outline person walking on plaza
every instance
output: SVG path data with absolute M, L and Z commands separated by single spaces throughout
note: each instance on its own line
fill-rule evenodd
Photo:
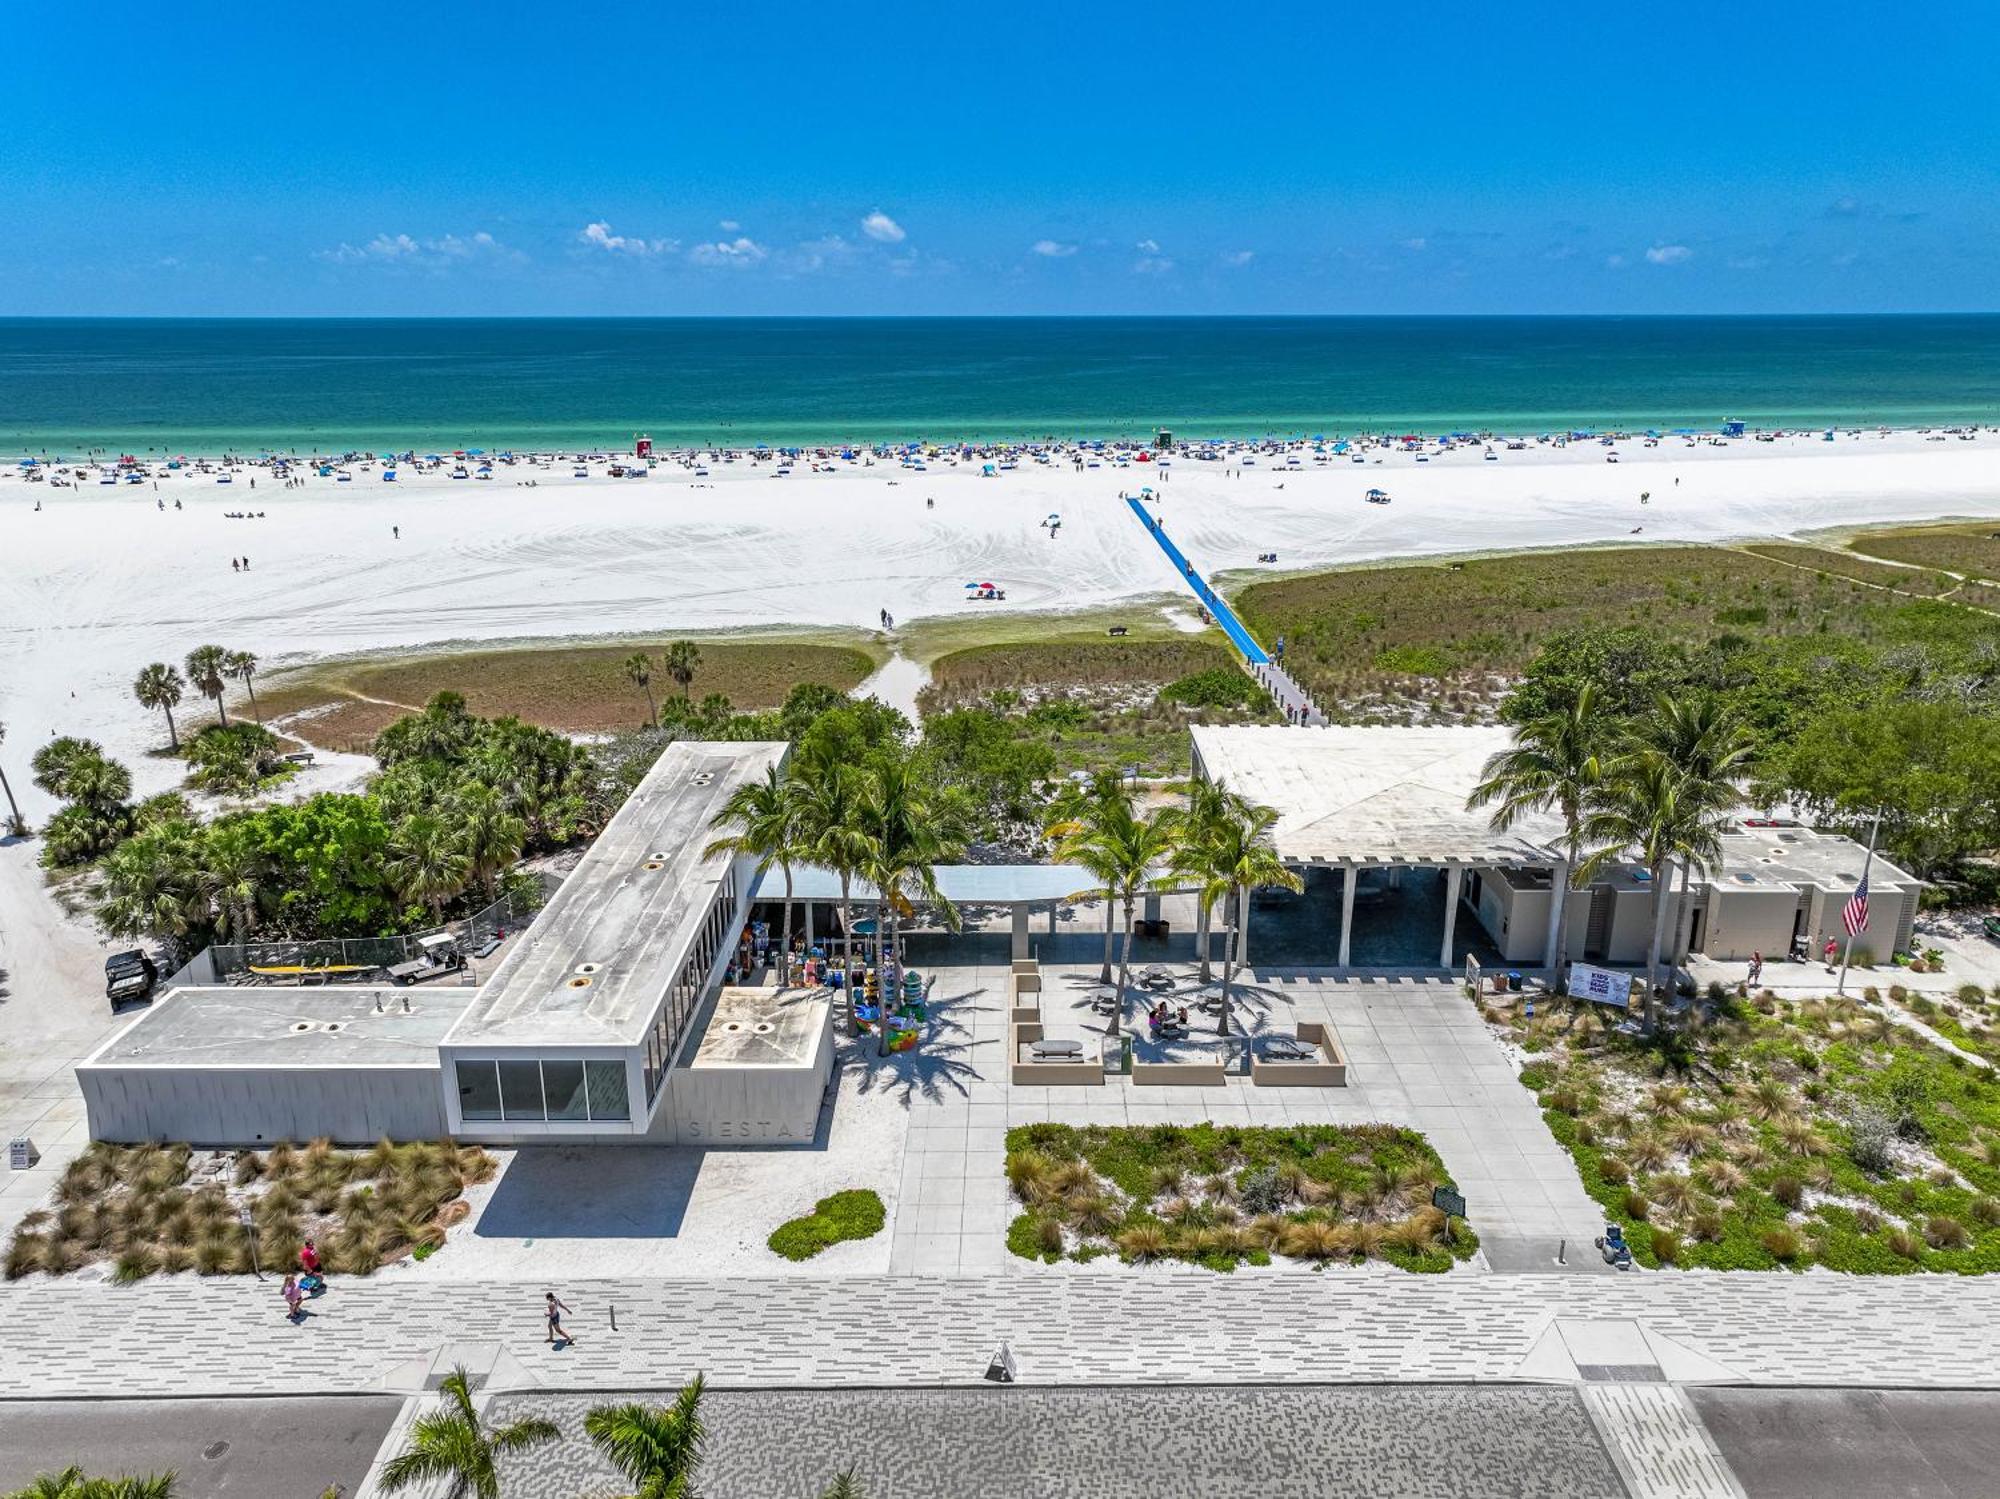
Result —
M 288 1309 L 287 1314 L 288 1320 L 297 1323 L 303 1318 L 303 1295 L 296 1274 L 287 1273 L 281 1292 Z
M 1748 983 L 1754 986 L 1760 981 L 1763 968 L 1763 959 L 1760 951 L 1753 951 L 1748 973 Z
M 545 1294 L 546 1341 L 554 1345 L 559 1349 L 573 1344 L 575 1340 L 562 1326 L 561 1317 L 572 1310 L 551 1291 Z

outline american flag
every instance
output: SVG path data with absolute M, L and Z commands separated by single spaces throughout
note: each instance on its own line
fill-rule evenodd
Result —
M 1865 874 L 1843 909 L 1842 916 L 1843 927 L 1850 936 L 1856 935 L 1868 925 L 1868 882 Z

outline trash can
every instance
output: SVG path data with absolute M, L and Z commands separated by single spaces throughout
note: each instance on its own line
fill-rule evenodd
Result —
M 1523 976 L 1520 971 L 1510 970 L 1507 974 L 1507 985 L 1510 992 L 1519 992 L 1523 985 Z

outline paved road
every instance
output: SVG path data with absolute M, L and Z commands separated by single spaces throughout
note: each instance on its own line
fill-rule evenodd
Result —
M 1325 1494 L 1463 1499 L 1534 1494 L 1542 1499 L 1990 1499 L 2000 1489 L 2000 1393 L 1951 1391 L 1682 1389 L 1667 1385 L 1494 1387 L 1418 1384 L 1393 1387 L 1301 1386 L 712 1391 L 702 1407 L 711 1437 L 703 1491 L 711 1499 L 811 1499 L 839 1469 L 852 1465 L 865 1493 L 909 1499 L 1125 1499 L 1304 1499 Z M 394 1396 L 339 1399 L 0 1403 L 0 1492 L 26 1483 L 35 1472 L 74 1459 L 100 1475 L 177 1469 L 181 1499 L 315 1499 L 330 1484 L 355 1497 L 399 1410 Z M 560 1443 L 507 1461 L 503 1489 L 513 1499 L 605 1499 L 628 1492 L 581 1435 L 584 1412 L 609 1399 L 663 1400 L 662 1391 L 642 1388 L 590 1396 L 518 1391 L 491 1398 L 491 1419 L 545 1414 L 564 1431 Z
M 176 1499 L 315 1499 L 333 1484 L 349 1495 L 356 1493 L 401 1404 L 399 1396 L 187 1401 L 25 1402 L 0 1405 L 0 1493 L 28 1485 L 36 1474 L 76 1462 L 97 1476 L 177 1471 Z
M 2000 1493 L 2000 1395 L 1990 1392 L 1838 1390 L 1758 1391 L 1718 1388 L 1687 1391 L 1701 1420 L 1751 1499 L 1872 1499 L 1881 1495 L 1904 1499 L 1991 1499 Z

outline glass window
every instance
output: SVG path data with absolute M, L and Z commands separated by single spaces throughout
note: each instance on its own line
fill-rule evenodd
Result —
M 588 1118 L 584 1090 L 583 1064 L 579 1061 L 543 1060 L 542 1065 L 543 1082 L 548 1104 L 548 1117 L 552 1120 L 584 1120 Z
M 495 1063 L 491 1061 L 458 1061 L 455 1065 L 461 1116 L 464 1120 L 497 1120 L 502 1118 L 500 1094 Z
M 621 1061 L 593 1061 L 583 1063 L 587 1080 L 590 1115 L 595 1120 L 624 1120 L 629 1118 L 625 1063 Z
M 500 1061 L 498 1065 L 503 1111 L 503 1117 L 509 1120 L 546 1118 L 539 1061 L 521 1061 Z

